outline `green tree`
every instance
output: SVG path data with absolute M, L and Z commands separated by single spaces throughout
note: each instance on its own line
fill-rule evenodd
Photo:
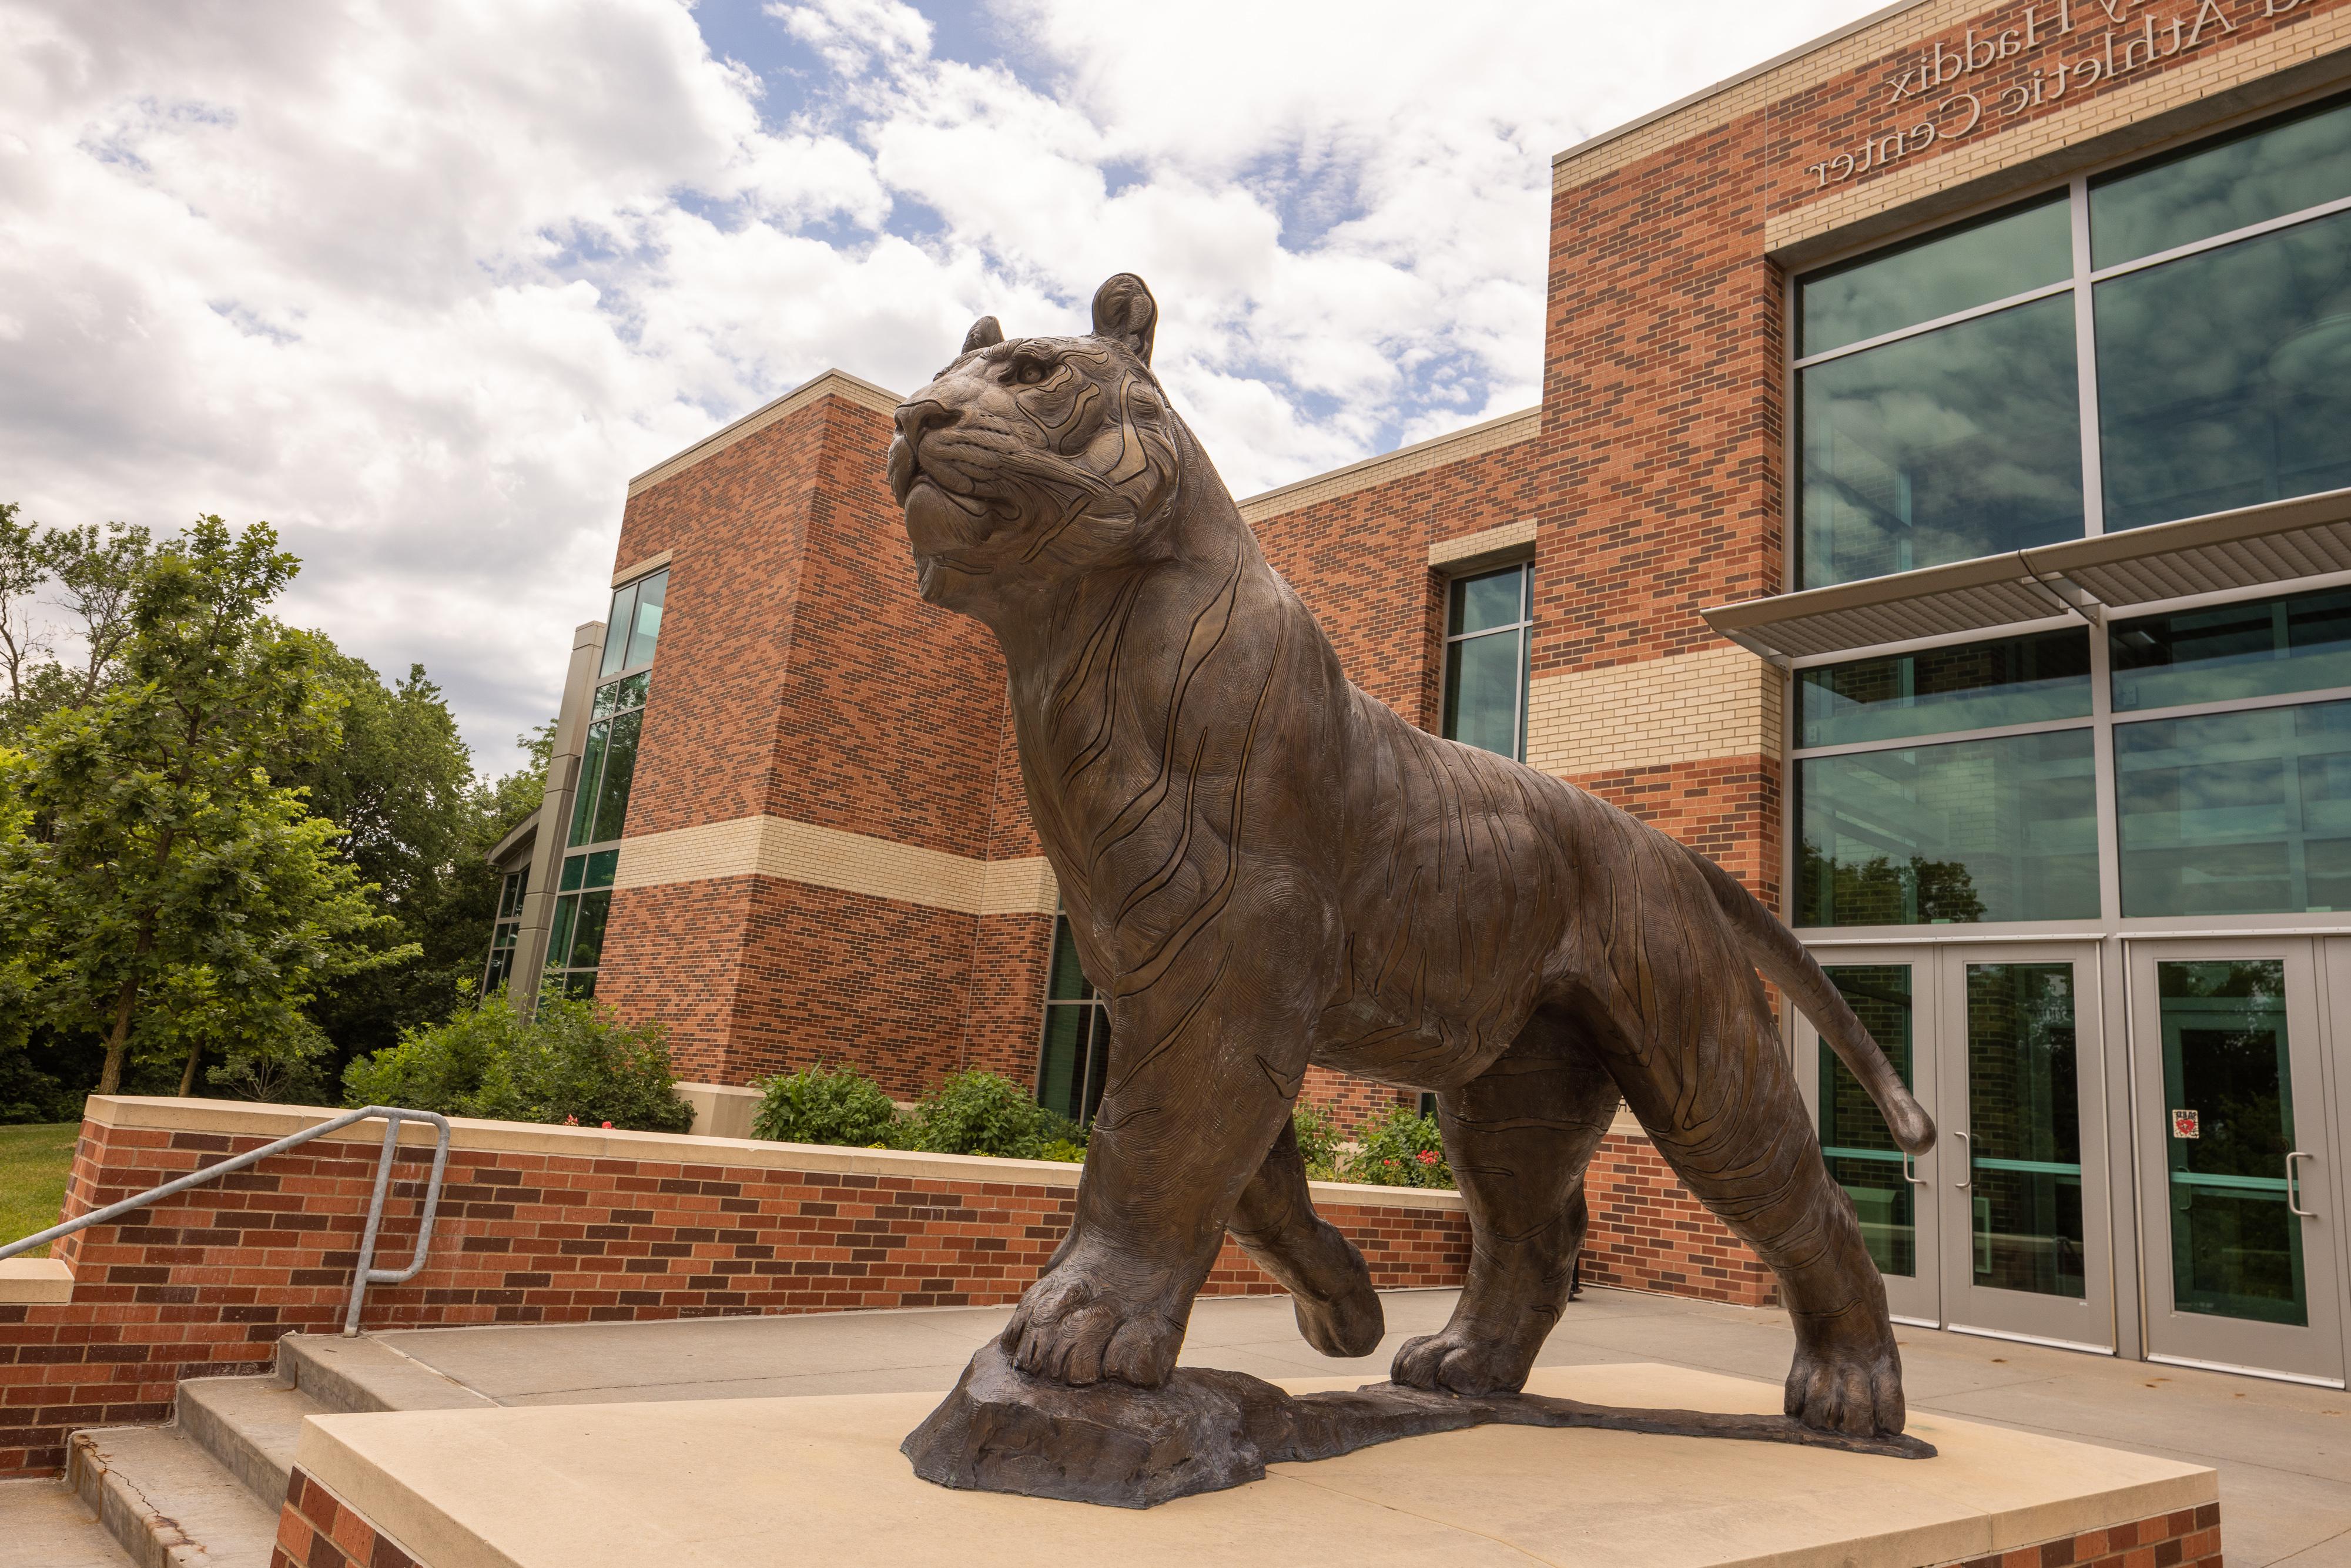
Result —
M 191 1091 L 206 1045 L 237 1039 L 251 1051 L 299 1051 L 306 1040 L 298 1014 L 323 981 L 412 956 L 413 947 L 367 946 L 389 923 L 337 844 L 341 830 L 311 813 L 301 793 L 272 779 L 263 763 L 315 758 L 340 741 L 336 695 L 317 676 L 317 640 L 277 626 L 264 612 L 298 569 L 265 523 L 236 533 L 211 515 L 143 559 L 130 591 L 114 673 L 92 664 L 91 701 L 50 711 L 34 723 L 8 769 L 14 823 L 0 844 L 0 957 L 37 1019 L 64 1032 L 96 1032 L 105 1042 L 99 1092 L 115 1092 L 131 1053 L 183 1052 L 183 1093 Z M 81 534 L 83 544 L 104 554 L 106 540 Z

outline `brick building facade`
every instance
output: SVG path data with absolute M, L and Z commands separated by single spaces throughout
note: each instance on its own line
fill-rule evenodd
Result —
M 1803 931 L 1953 1137 L 1913 1168 L 1845 1105 L 1800 1019 L 1789 1030 L 1837 1176 L 1856 1201 L 1905 1317 L 2117 1352 L 2342 1381 L 2346 1256 L 2314 1216 L 2339 1211 L 2351 967 L 2351 0 L 1911 0 L 1555 159 L 1540 407 L 1244 500 L 1242 512 L 1365 689 L 1417 725 L 1447 728 L 1464 584 L 1531 570 L 1509 748 L 1710 853 Z M 967 1065 L 1038 1078 L 1058 901 L 1022 799 L 996 649 L 977 625 L 920 603 L 883 472 L 893 393 L 830 371 L 631 482 L 616 559 L 615 590 L 665 574 L 659 644 L 614 859 L 571 893 L 556 834 L 535 851 L 522 969 L 567 934 L 566 966 L 626 1016 L 664 1020 L 684 1076 L 726 1083 L 814 1060 L 853 1061 L 905 1096 Z M 2233 1113 L 2200 1040 L 2270 1041 Z M 1356 1122 L 1404 1096 L 1317 1071 L 1305 1092 Z M 561 783 L 596 762 L 584 676 Z M 2231 1155 L 2176 1130 L 2239 1116 Z M 2262 818 L 2270 778 L 2302 779 Z

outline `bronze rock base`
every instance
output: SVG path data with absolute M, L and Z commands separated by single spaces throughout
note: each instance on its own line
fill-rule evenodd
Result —
M 974 1356 L 954 1391 L 901 1445 L 918 1477 L 940 1485 L 1138 1509 L 1263 1478 L 1268 1464 L 1325 1459 L 1393 1439 L 1491 1424 L 1575 1427 L 1782 1443 L 1903 1458 L 1932 1458 L 1937 1449 L 1914 1437 L 1857 1437 L 1804 1427 L 1782 1416 L 1611 1407 L 1530 1394 L 1462 1397 L 1380 1383 L 1358 1390 L 1294 1396 L 1255 1376 L 1230 1371 L 1181 1367 L 1157 1390 L 1109 1382 L 1077 1388 L 1027 1375 L 1011 1367 L 1000 1344 L 992 1340 Z

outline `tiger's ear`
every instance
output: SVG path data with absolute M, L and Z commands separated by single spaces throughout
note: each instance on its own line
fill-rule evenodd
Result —
M 1113 276 L 1102 285 L 1092 301 L 1092 335 L 1122 342 L 1147 366 L 1152 355 L 1157 314 L 1155 301 L 1143 279 L 1130 272 Z
M 1004 335 L 997 318 L 987 315 L 977 320 L 969 329 L 959 353 L 967 354 L 995 346 L 1004 341 Z

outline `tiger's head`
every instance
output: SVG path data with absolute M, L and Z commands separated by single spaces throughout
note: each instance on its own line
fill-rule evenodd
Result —
M 902 507 L 925 600 L 968 613 L 979 613 L 1090 570 L 1145 559 L 1156 524 L 1177 489 L 1182 429 L 1150 367 L 1157 308 L 1142 278 L 1123 273 L 1106 280 L 1094 297 L 1091 335 L 1006 340 L 993 316 L 973 325 L 956 359 L 896 410 L 887 466 L 893 494 Z

